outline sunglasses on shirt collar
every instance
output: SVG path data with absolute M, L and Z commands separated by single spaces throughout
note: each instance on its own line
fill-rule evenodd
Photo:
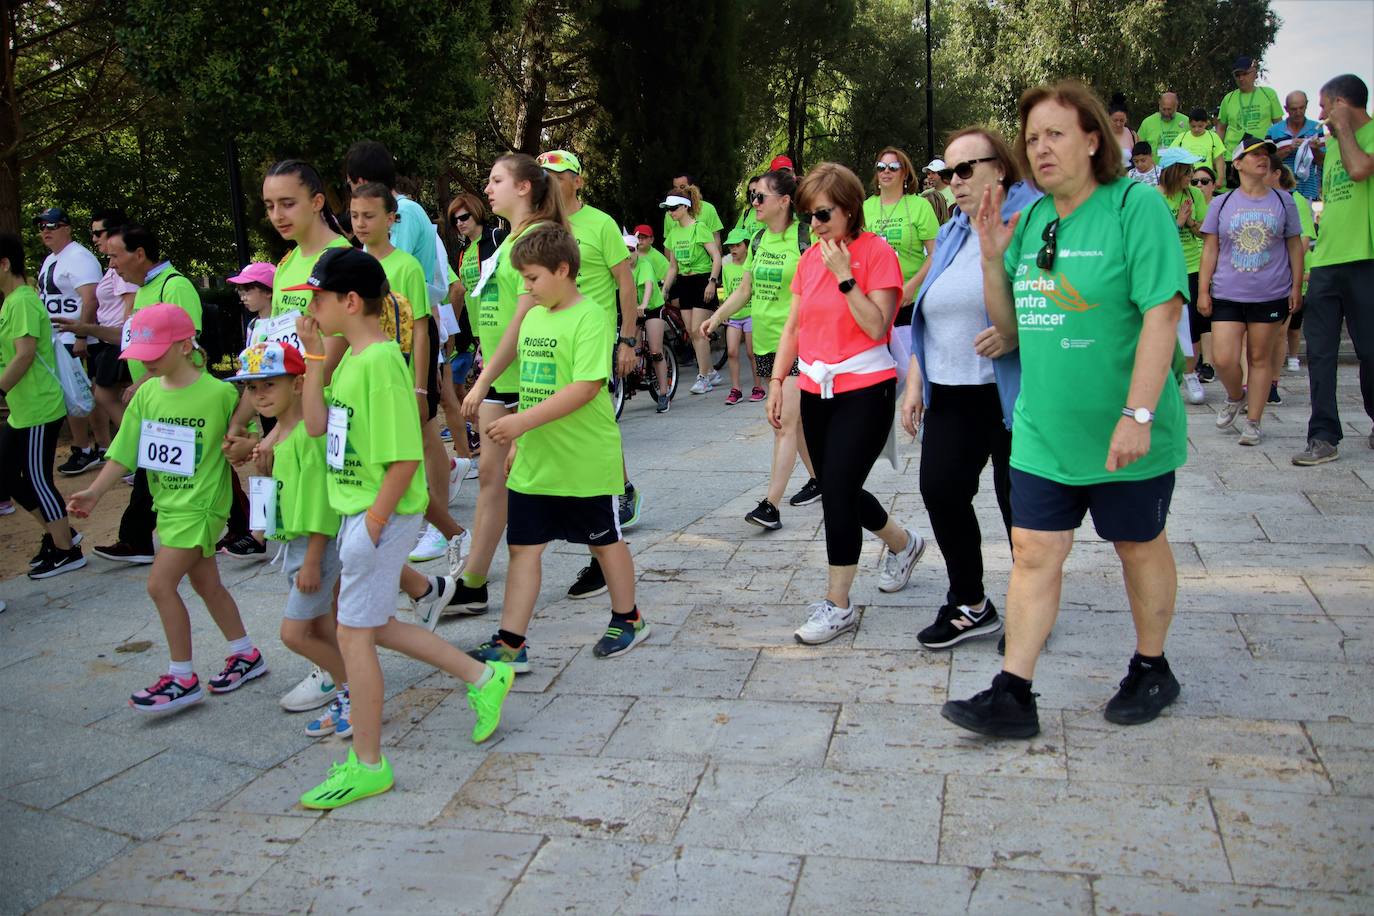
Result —
M 1056 218 L 1046 226 L 1042 234 L 1042 240 L 1046 243 L 1037 254 L 1036 263 L 1038 268 L 1048 271 L 1053 269 L 1057 252 L 1057 230 L 1060 220 Z

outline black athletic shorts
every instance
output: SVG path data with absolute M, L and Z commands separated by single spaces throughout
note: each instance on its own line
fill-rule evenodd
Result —
M 119 345 L 100 341 L 88 343 L 87 363 L 92 383 L 98 386 L 108 388 L 116 388 L 129 383 L 130 379 L 126 363 L 119 359 Z
M 1079 528 L 1086 513 L 1091 513 L 1094 527 L 1100 537 L 1111 542 L 1151 542 L 1164 530 L 1175 482 L 1174 472 L 1143 480 L 1083 485 L 1067 485 L 1013 468 L 1010 472 L 1012 525 L 1016 527 L 1041 531 L 1071 531 Z
M 508 545 L 521 546 L 543 545 L 555 540 L 594 546 L 605 546 L 621 541 L 618 510 L 619 498 L 613 495 L 584 497 L 529 494 L 508 490 L 508 518 L 506 534 Z
M 705 290 L 710 278 L 708 273 L 701 273 L 692 275 L 678 276 L 673 285 L 670 298 L 676 298 L 679 304 L 679 308 L 684 311 L 691 309 L 705 309 L 713 312 L 720 303 L 713 297 L 709 301 L 705 299 Z
M 519 402 L 519 392 L 502 392 L 492 387 L 484 398 L 482 403 L 495 404 L 511 410 L 518 408 Z
M 1265 302 L 1242 302 L 1213 298 L 1211 322 L 1270 323 L 1279 323 L 1289 316 L 1288 299 L 1285 297 Z

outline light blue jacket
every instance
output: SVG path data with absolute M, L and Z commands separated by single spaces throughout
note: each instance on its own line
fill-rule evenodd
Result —
M 928 272 L 917 295 L 911 328 L 911 350 L 918 360 L 924 382 L 924 403 L 929 406 L 931 397 L 931 385 L 926 366 L 924 344 L 925 322 L 922 309 L 924 297 L 938 276 L 948 267 L 964 244 L 975 236 L 969 217 L 956 207 L 950 220 L 942 226 L 937 236 Z M 1020 389 L 1021 369 L 1018 349 L 993 360 L 994 373 L 1006 429 L 1011 430 L 1014 407 Z M 1009 190 L 1001 214 L 1004 222 L 1043 195 L 1028 183 L 1023 181 L 1014 184 Z

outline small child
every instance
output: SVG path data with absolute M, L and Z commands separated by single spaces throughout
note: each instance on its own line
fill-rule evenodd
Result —
M 1154 187 L 1159 185 L 1162 170 L 1156 165 L 1151 145 L 1147 142 L 1142 141 L 1135 144 L 1131 152 L 1132 168 L 1127 171 L 1127 178 Z
M 297 319 L 306 365 L 303 411 L 307 434 L 326 437 L 327 490 L 330 506 L 342 516 L 337 545 L 342 566 L 339 588 L 337 638 L 350 683 L 353 744 L 345 763 L 335 765 L 326 780 L 300 797 L 306 808 L 331 809 L 390 790 L 395 779 L 380 749 L 384 680 L 376 649 L 380 645 L 439 668 L 468 683 L 468 704 L 477 713 L 472 738 L 476 744 L 488 739 L 499 723 L 502 706 L 514 677 L 509 665 L 475 661 L 426 628 L 394 620 L 395 599 L 407 556 L 418 534 L 428 499 L 422 470 L 423 450 L 412 375 L 397 345 L 381 328 L 379 320 L 388 286 L 383 266 L 366 252 L 348 248 L 325 251 L 306 282 L 287 290 L 310 290 L 309 314 Z M 325 342 L 322 335 L 342 335 L 348 347 L 327 388 L 324 384 Z M 436 597 L 453 586 L 450 579 L 429 587 Z
M 329 704 L 327 711 L 305 727 L 307 735 L 318 737 L 333 734 L 350 736 L 349 697 L 344 664 L 336 640 L 333 593 L 341 570 L 335 538 L 341 519 L 329 504 L 326 483 L 325 444 L 323 437 L 311 437 L 303 421 L 301 399 L 306 368 L 300 352 L 289 344 L 263 342 L 251 346 L 240 354 L 240 371 L 231 381 L 245 382 L 246 396 L 260 416 L 276 421 L 272 436 L 253 451 L 260 473 L 271 476 L 275 484 L 268 538 L 282 543 L 283 567 L 290 586 L 279 636 L 284 646 L 315 664 L 315 670 L 280 702 L 289 711 L 307 711 Z
M 739 351 L 741 340 L 745 343 L 746 356 L 753 384 L 749 401 L 764 401 L 766 393 L 754 373 L 754 363 L 752 349 L 752 322 L 750 305 L 746 305 L 731 315 L 727 322 L 727 350 L 731 387 L 724 403 L 731 407 L 744 399 L 740 384 L 740 368 Z M 722 263 L 722 278 L 723 282 L 720 301 L 724 302 L 740 285 L 745 269 L 745 264 L 749 249 L 750 237 L 746 229 L 736 228 L 730 232 L 724 242 L 730 257 Z
M 119 358 L 141 360 L 151 379 L 134 393 L 119 430 L 107 453 L 107 463 L 89 487 L 70 497 L 68 507 L 73 517 L 88 517 L 102 496 L 123 476 L 138 466 L 148 471 L 160 542 L 146 587 L 157 608 L 172 657 L 167 674 L 130 697 L 129 706 L 141 713 L 169 713 L 200 702 L 205 698 L 193 666 L 190 616 L 177 588 L 182 579 L 187 577 L 229 644 L 225 668 L 207 684 L 212 693 L 227 693 L 268 672 L 266 661 L 246 633 L 238 608 L 219 578 L 214 547 L 230 513 L 231 470 L 220 447 L 237 400 L 234 387 L 204 372 L 204 353 L 195 345 L 195 325 L 186 311 L 174 304 L 158 303 L 135 312 L 131 320 L 130 342 Z
M 270 319 L 272 312 L 272 287 L 276 272 L 276 266 L 267 262 L 254 262 L 247 265 L 237 274 L 226 279 L 226 283 L 236 288 L 243 308 L 251 315 L 245 334 L 247 346 L 266 341 L 266 335 L 260 336 L 255 332 L 258 327 Z
M 597 659 L 624 654 L 648 637 L 650 630 L 635 604 L 633 560 L 619 530 L 618 499 L 624 488 L 619 431 L 605 389 L 611 363 L 611 337 L 605 331 L 605 312 L 578 293 L 579 247 L 570 232 L 556 224 L 544 224 L 528 231 L 512 248 L 509 262 L 522 276 L 534 303 L 516 316 L 491 361 L 497 374 L 518 355 L 520 370 L 520 412 L 494 420 L 484 432 L 494 441 L 510 446 L 507 542 L 511 561 L 499 632 L 470 654 L 479 660 L 508 662 L 517 673 L 529 672 L 525 636 L 540 589 L 542 553 L 549 542 L 558 539 L 589 546 L 604 573 L 613 605 L 610 626 L 592 650 Z

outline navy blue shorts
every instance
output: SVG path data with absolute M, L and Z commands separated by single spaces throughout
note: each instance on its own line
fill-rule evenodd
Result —
M 450 360 L 450 366 L 454 385 L 465 386 L 475 361 L 475 351 L 469 350 L 454 353 Z
M 563 496 L 521 493 L 514 490 L 508 490 L 507 544 L 518 546 L 543 545 L 555 540 L 594 546 L 605 546 L 621 541 L 617 496 Z
M 1154 540 L 1165 528 L 1175 482 L 1174 472 L 1143 480 L 1083 485 L 1067 485 L 1012 468 L 1010 472 L 1012 523 L 1014 527 L 1042 531 L 1070 531 L 1079 528 L 1085 515 L 1090 512 L 1095 530 L 1102 539 L 1112 542 L 1148 542 Z

